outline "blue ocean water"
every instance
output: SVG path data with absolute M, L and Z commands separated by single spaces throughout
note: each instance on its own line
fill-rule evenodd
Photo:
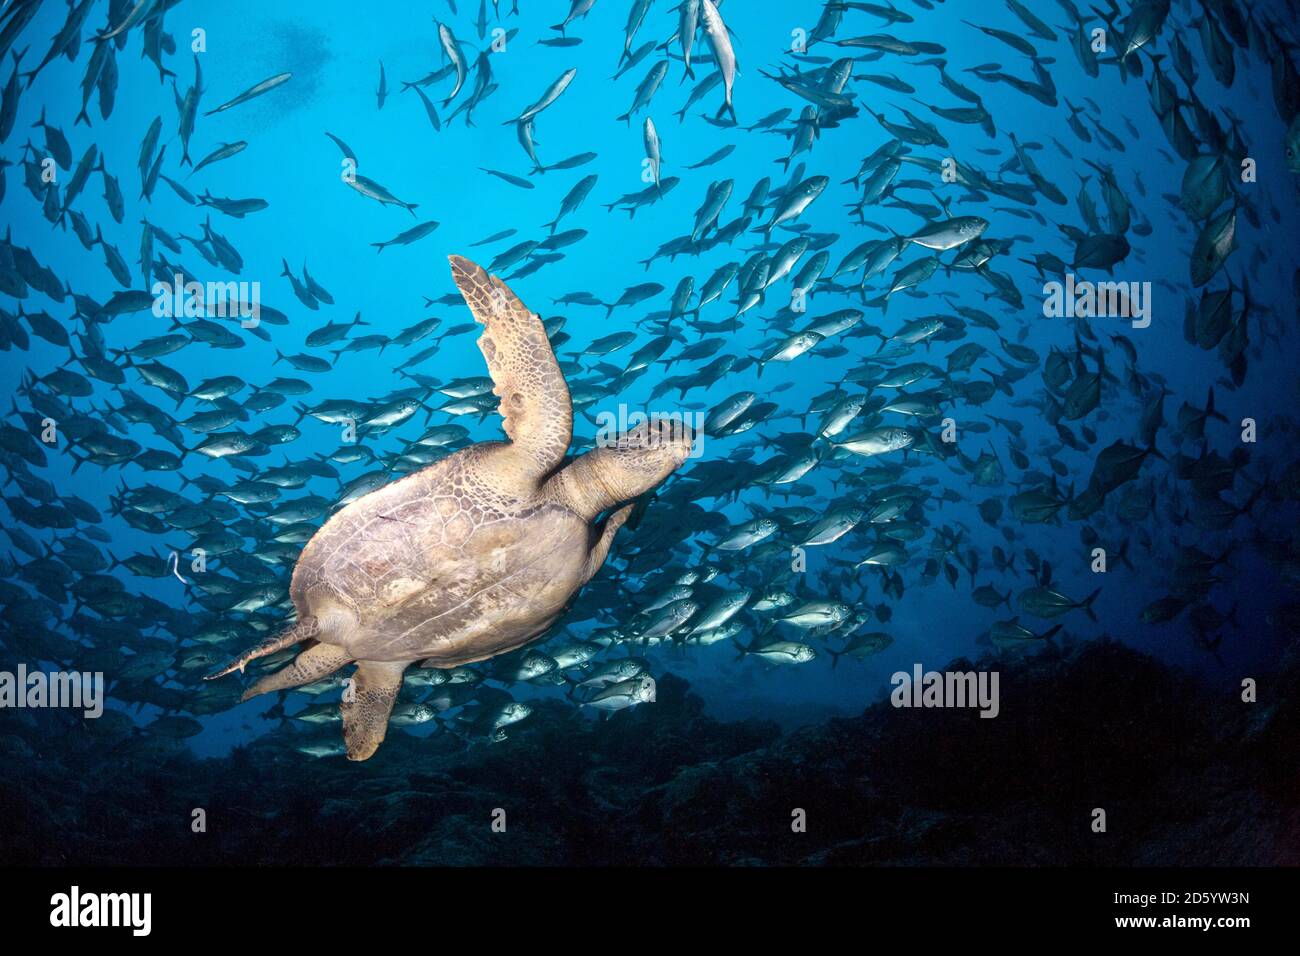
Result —
M 463 254 L 483 264 L 513 243 L 544 238 L 565 194 L 586 175 L 599 177 L 588 199 L 557 228 L 588 231 L 561 259 L 509 284 L 533 310 L 565 319 L 561 361 L 611 332 L 636 331 L 637 341 L 610 357 L 580 357 L 590 382 L 645 343 L 680 278 L 693 275 L 697 291 L 720 264 L 745 261 L 764 239 L 754 231 L 698 254 L 650 260 L 661 243 L 688 233 L 711 182 L 735 182 L 722 222 L 730 222 L 758 179 L 783 187 L 798 167 L 831 183 L 796 221 L 811 234 L 832 235 L 831 268 L 863 240 L 915 233 L 926 222 L 898 199 L 988 219 L 986 238 L 1015 240 L 991 265 L 1014 280 L 1022 306 L 990 298 L 987 280 L 942 268 L 913 295 L 894 293 L 885 312 L 853 291 L 814 290 L 808 318 L 854 307 L 889 336 L 910 320 L 972 306 L 996 316 L 1002 336 L 1038 352 L 1075 349 L 1075 323 L 1043 315 L 1043 279 L 1024 260 L 1047 251 L 1070 263 L 1073 245 L 1059 226 L 1086 228 L 1075 198 L 1083 187 L 1106 216 L 1095 163 L 1108 165 L 1142 228 L 1112 278 L 1153 284 L 1151 327 L 1134 330 L 1125 319 L 1094 319 L 1095 343 L 1117 374 L 1128 364 L 1111 336 L 1129 339 L 1142 374 L 1163 376 L 1169 390 L 1158 449 L 1197 457 L 1202 443 L 1174 438 L 1179 405 L 1203 406 L 1209 387 L 1225 420 L 1207 423 L 1207 447 L 1225 456 L 1241 446 L 1241 420 L 1255 418 L 1260 436 L 1229 497 L 1239 503 L 1293 457 L 1296 178 L 1283 164 L 1286 125 L 1274 104 L 1268 60 L 1258 50 L 1235 48 L 1236 78 L 1227 89 L 1212 76 L 1193 19 L 1207 15 L 1201 4 L 1176 4 L 1154 47 L 1180 36 L 1197 63 L 1196 98 L 1239 135 L 1259 174 L 1232 187 L 1260 224 L 1239 213 L 1235 250 L 1209 287 L 1245 284 L 1274 340 L 1251 328 L 1246 380 L 1235 387 L 1216 354 L 1184 341 L 1184 310 L 1199 298 L 1187 270 L 1199 229 L 1175 202 L 1187 163 L 1174 154 L 1151 107 L 1151 66 L 1124 81 L 1112 64 L 1089 78 L 1065 42 L 1033 40 L 1058 92 L 1055 107 L 969 71 L 987 63 L 1029 80 L 1031 60 L 969 22 L 1025 35 L 1025 25 L 1002 4 L 895 4 L 916 20 L 892 25 L 849 5 L 836 39 L 886 32 L 943 46 L 950 73 L 978 93 L 997 133 L 936 117 L 927 107 L 960 107 L 924 54 L 855 63 L 848 87 L 858 114 L 818 131 L 811 148 L 788 162 L 791 122 L 807 103 L 766 76 L 865 52 L 821 41 L 800 56 L 789 53 L 799 31 L 813 32 L 823 4 L 727 1 L 719 9 L 734 38 L 736 128 L 709 123 L 723 99 L 720 85 L 677 119 L 692 86 L 675 57 L 648 107 L 621 121 L 660 48 L 615 81 L 629 4 L 602 0 L 564 31 L 580 45 L 547 47 L 567 4 L 522 2 L 518 17 L 486 5 L 486 31 L 476 30 L 477 5 L 316 3 L 308 7 L 186 0 L 164 14 L 177 49 L 165 59 L 177 89 L 143 56 L 137 31 L 115 58 L 120 76 L 112 115 L 75 125 L 92 28 L 103 27 L 108 5 L 94 5 L 77 60 L 55 59 L 21 95 L 15 129 L 0 154 L 11 162 L 2 210 L 7 235 L 78 292 L 102 304 L 120 289 L 98 249 L 87 252 L 68 228 L 51 227 L 21 181 L 20 147 L 41 111 L 67 134 L 75 162 L 93 142 L 127 196 L 124 222 L 113 222 L 96 173 L 75 205 L 127 259 L 135 288 L 148 288 L 137 262 L 142 218 L 175 235 L 200 236 L 205 218 L 240 251 L 244 280 L 291 320 L 226 351 L 197 342 L 161 360 L 191 383 L 234 373 L 254 387 L 286 374 L 312 382 L 308 405 L 334 398 L 377 400 L 411 384 L 395 367 L 432 341 L 334 357 L 303 342 L 313 328 L 362 316 L 360 333 L 392 335 L 433 315 L 444 330 L 472 320 L 465 306 L 436 301 L 454 292 L 446 256 Z M 737 657 L 734 646 L 636 649 L 689 681 L 718 717 L 763 716 L 789 724 L 857 711 L 886 692 L 893 672 L 987 652 L 976 639 L 1014 612 L 975 605 L 972 583 L 1023 591 L 1025 548 L 1050 560 L 1055 589 L 1079 599 L 1101 586 L 1094 623 L 1075 611 L 1061 621 L 1078 641 L 1109 635 L 1229 690 L 1272 667 L 1285 636 L 1270 618 L 1285 591 L 1278 565 L 1251 546 L 1260 531 L 1287 533 L 1295 505 L 1269 496 L 1224 532 L 1204 532 L 1185 519 L 1194 503 L 1163 461 L 1144 464 L 1157 504 L 1137 527 L 1105 510 L 1089 519 L 1026 526 L 1005 514 L 1013 542 L 981 519 L 976 505 L 1030 487 L 1009 463 L 1005 429 L 967 430 L 996 416 L 1021 423 L 1031 468 L 1049 474 L 1048 452 L 1061 463 L 1060 490 L 1084 490 L 1097 452 L 1117 439 L 1134 441 L 1142 405 L 1122 380 L 1106 387 L 1087 448 L 1055 451 L 1059 434 L 1041 410 L 1041 369 L 981 405 L 952 404 L 961 453 L 973 459 L 992 446 L 1009 474 L 1000 488 L 977 488 L 959 463 L 909 455 L 905 483 L 927 483 L 927 536 L 909 546 L 902 598 L 885 597 L 877 573 L 865 568 L 841 586 L 838 562 L 862 559 L 859 535 L 810 552 L 800 593 L 890 608 L 891 647 L 868 659 L 779 667 Z M 746 434 L 703 438 L 699 463 L 774 455 L 773 440 L 798 431 L 812 401 L 875 360 L 879 338 L 846 336 L 786 364 L 750 365 L 707 388 L 650 397 L 655 384 L 705 363 L 668 364 L 679 349 L 708 336 L 680 317 L 671 324 L 681 343 L 625 390 L 599 398 L 576 422 L 580 438 L 595 433 L 590 415 L 619 408 L 703 412 L 742 389 L 778 404 L 779 412 Z M 1067 206 L 976 194 L 906 162 L 893 195 L 852 216 L 862 159 L 892 139 L 869 111 L 906 123 L 901 108 L 937 125 L 950 145 L 910 147 L 931 162 L 949 157 L 1025 185 L 1008 134 L 1027 145 L 1042 175 L 1070 198 Z M 101 509 L 112 555 L 184 549 L 185 533 L 143 534 L 110 515 L 109 495 L 149 482 L 185 494 L 179 475 L 71 462 L 62 443 L 40 475 Z M 1174 544 L 1235 554 L 1206 600 L 1233 619 L 1214 655 L 1193 640 L 1186 619 L 1146 626 L 1138 613 L 1167 592 Z M 473 85 L 444 107 L 454 76 L 426 88 L 443 121 L 435 131 L 415 93 L 401 87 L 441 67 L 436 18 L 453 29 L 472 64 L 498 27 L 517 32 L 489 57 L 496 90 L 465 116 L 447 117 Z M 268 207 L 239 220 L 187 204 L 162 182 L 144 203 L 134 163 L 153 117 L 163 117 L 164 172 L 196 194 L 266 200 Z M 782 336 L 789 277 L 727 333 L 719 354 L 759 358 Z M 261 701 L 205 717 L 193 749 L 212 755 L 274 728 Z M 535 121 L 536 154 L 543 165 L 592 151 L 591 164 L 534 176 L 511 121 L 569 68 L 575 80 Z M 198 65 L 203 91 L 189 153 L 196 161 L 223 143 L 247 141 L 244 152 L 191 175 L 180 163 L 176 96 L 193 83 Z M 920 575 L 935 528 L 965 529 L 964 547 L 981 555 L 979 572 L 926 583 Z M 681 183 L 633 217 L 603 205 L 646 188 L 642 121 L 653 117 L 662 143 L 662 174 Z M 37 339 L 0 357 L 15 408 L 25 408 L 23 378 L 70 366 L 68 351 Z M 447 337 L 415 371 L 447 381 L 486 374 L 472 333 Z M 339 429 L 306 418 L 299 438 L 253 461 L 259 468 L 334 452 Z M 125 588 L 210 619 L 192 599 L 202 580 L 140 579 L 119 568 Z M 368 200 L 343 182 L 340 150 L 327 131 L 355 150 L 358 170 L 417 207 L 414 213 Z M 98 324 L 107 347 L 120 350 L 169 331 L 168 321 L 144 312 Z M 30 70 L 67 15 L 63 6 L 46 2 L 16 44 Z M 733 500 L 707 497 L 698 502 L 736 525 L 784 499 L 754 485 Z M 814 494 L 789 500 L 820 511 L 847 494 L 839 468 L 820 466 L 801 480 Z M 624 576 L 605 623 L 627 621 L 665 580 Z M 555 300 L 582 290 L 605 302 L 646 281 L 665 291 L 634 307 L 559 306 Z M 633 43 L 664 43 L 677 31 L 677 6 L 653 2 Z M 294 298 L 281 261 L 299 276 L 305 266 L 336 302 L 311 312 Z M 1083 524 L 1113 553 L 1127 541 L 1131 565 L 1093 574 Z M 206 406 L 192 398 L 178 404 L 127 371 L 127 386 L 179 420 Z M 424 427 L 424 414 L 364 443 L 380 454 L 398 454 Z M 1082 107 L 1119 142 L 1081 141 L 1068 127 L 1066 102 Z M 188 454 L 180 473 L 232 483 L 244 476 L 228 463 Z M 201 114 L 270 76 L 290 72 L 288 83 L 223 113 Z M 501 437 L 499 418 L 434 414 L 485 440 Z M 712 530 L 672 555 L 672 570 L 703 567 Z M 329 373 L 296 373 L 275 357 L 308 351 L 331 360 Z M 36 294 L 22 303 L 76 329 L 85 318 Z M 371 247 L 431 218 L 439 228 L 410 246 Z M 239 425 L 246 432 L 295 420 L 289 402 Z M 935 342 L 893 362 L 942 362 L 956 342 Z M 996 572 L 988 555 L 994 545 L 1018 552 L 1019 576 Z M 717 323 L 734 314 L 735 285 L 699 317 Z M 100 382 L 92 398 L 70 401 L 89 415 L 118 401 Z M 753 569 L 740 560 L 725 572 L 781 580 L 782 560 Z M 794 111 L 774 132 L 742 129 L 783 107 Z M 1286 5 L 1251 4 L 1255 22 L 1276 24 Z M 188 245 L 179 260 L 196 276 L 217 278 Z M 992 331 L 966 323 L 964 340 L 999 349 Z M 890 73 L 916 89 L 905 95 L 863 76 Z M 1059 4 L 1031 5 L 1054 28 L 1068 19 Z M 166 447 L 145 426 L 128 433 L 146 447 Z M 483 172 L 486 167 L 529 179 L 526 190 Z M 302 493 L 336 495 L 338 482 L 315 480 Z M 987 357 L 963 377 L 984 379 L 999 366 Z M 382 110 L 375 101 L 381 60 L 389 90 Z M 344 482 L 372 468 L 362 463 L 337 466 Z M 671 522 L 669 491 L 648 516 Z M 728 145 L 735 150 L 714 165 L 687 169 Z M 928 254 L 912 246 L 887 273 Z M 869 301 L 889 289 L 884 276 L 868 285 Z M 73 533 L 27 528 L 45 542 Z M 191 54 L 193 30 L 202 31 L 207 50 Z M 744 644 L 764 630 L 747 615 Z M 509 228 L 515 235 L 484 246 L 473 244 Z M 771 249 L 797 233 L 777 227 Z M 848 458 L 843 470 L 882 463 Z

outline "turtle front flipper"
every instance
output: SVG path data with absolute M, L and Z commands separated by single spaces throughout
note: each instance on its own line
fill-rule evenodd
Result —
M 505 431 L 518 451 L 516 467 L 521 475 L 537 483 L 562 463 L 572 438 L 573 413 L 569 391 L 539 316 L 529 310 L 504 282 L 462 256 L 450 256 L 453 279 L 477 321 L 485 327 L 478 341 L 494 384 Z
M 628 520 L 636 507 L 636 503 L 630 503 L 609 514 L 601 524 L 599 535 L 588 556 L 587 564 L 584 570 L 582 583 L 586 584 L 600 569 L 607 557 L 615 536 Z
M 388 662 L 360 661 L 354 676 L 355 684 L 353 693 L 345 695 L 341 708 L 344 740 L 349 760 L 362 761 L 371 757 L 385 738 L 389 717 L 403 683 L 403 673 L 409 662 Z
M 318 643 L 299 654 L 290 664 L 280 670 L 261 678 L 241 695 L 241 702 L 263 693 L 294 688 L 308 684 L 327 676 L 347 664 L 353 659 L 345 649 L 334 645 Z

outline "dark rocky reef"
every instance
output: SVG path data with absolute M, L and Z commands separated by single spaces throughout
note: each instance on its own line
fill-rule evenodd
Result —
M 973 710 L 902 710 L 882 702 L 855 718 L 833 720 L 785 734 L 769 722 L 717 722 L 680 678 L 661 677 L 657 702 L 596 722 L 557 702 L 546 702 L 504 742 L 466 745 L 447 732 L 423 740 L 394 729 L 376 757 L 364 764 L 306 757 L 285 746 L 288 732 L 269 735 L 223 759 L 195 759 L 184 747 L 131 734 L 117 741 L 55 725 L 57 715 L 33 711 L 0 738 L 6 769 L 0 782 L 0 842 L 8 863 L 553 865 L 562 864 L 1300 865 L 1300 666 L 1293 658 L 1261 684 L 1258 704 L 1220 696 L 1117 643 L 1103 641 L 1077 648 L 1063 657 L 1001 663 L 1001 714 L 984 720 Z M 1108 833 L 1090 831 L 1092 808 L 1106 809 Z M 191 810 L 206 809 L 207 833 L 191 833 Z M 793 807 L 807 812 L 807 833 L 790 832 Z M 506 811 L 507 831 L 494 834 L 490 815 L 498 807 Z

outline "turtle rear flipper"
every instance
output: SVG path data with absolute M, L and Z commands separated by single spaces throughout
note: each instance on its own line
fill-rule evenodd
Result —
M 211 680 L 219 678 L 237 670 L 241 672 L 252 661 L 277 652 L 298 643 L 316 637 L 319 632 L 318 620 L 314 617 L 307 616 L 299 619 L 296 623 L 232 661 L 221 669 L 209 675 L 204 679 Z
M 347 651 L 335 645 L 318 643 L 299 654 L 290 664 L 280 670 L 261 678 L 241 695 L 241 702 L 263 693 L 294 688 L 314 682 L 338 670 L 353 659 Z
M 360 661 L 354 676 L 355 688 L 353 695 L 346 695 L 341 706 L 344 739 L 349 760 L 362 761 L 371 757 L 385 738 L 389 717 L 403 683 L 403 674 L 408 662 L 388 662 Z

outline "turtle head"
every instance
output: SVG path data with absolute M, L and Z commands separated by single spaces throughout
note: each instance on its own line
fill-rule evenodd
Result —
M 695 438 L 694 431 L 679 416 L 667 417 L 654 416 L 615 437 L 597 437 L 597 448 L 573 461 L 552 479 L 551 486 L 555 494 L 575 511 L 589 520 L 616 506 L 630 502 L 657 487 L 692 455 Z
M 601 477 L 613 493 L 619 495 L 621 501 L 630 501 L 655 488 L 682 465 L 691 455 L 696 436 L 680 416 L 666 417 L 655 416 L 641 423 L 605 445 L 600 459 L 605 473 Z

